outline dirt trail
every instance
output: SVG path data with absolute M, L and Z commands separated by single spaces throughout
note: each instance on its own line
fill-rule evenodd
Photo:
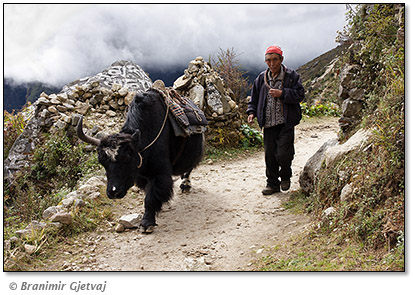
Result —
M 265 248 L 287 238 L 292 234 L 304 230 L 310 222 L 307 216 L 290 214 L 281 207 L 282 202 L 288 198 L 290 192 L 299 188 L 298 178 L 302 168 L 306 162 L 323 143 L 335 136 L 338 128 L 337 119 L 323 119 L 310 123 L 301 123 L 296 129 L 296 153 L 293 165 L 292 187 L 288 192 L 265 196 L 260 193 L 265 184 L 265 175 L 264 152 L 259 152 L 247 158 L 201 165 L 192 174 L 192 191 L 187 194 L 181 194 L 179 188 L 180 181 L 175 182 L 175 194 L 172 202 L 164 207 L 157 220 L 159 225 L 151 235 L 144 235 L 135 230 L 118 233 L 114 232 L 114 226 L 109 226 L 81 238 L 75 242 L 69 255 L 54 263 L 55 269 L 71 270 L 136 271 L 183 271 L 187 270 L 204 271 L 208 270 L 219 271 L 229 271 L 250 270 L 253 260 L 259 257 Z M 126 214 L 143 212 L 142 198 L 141 193 L 138 198 L 127 197 L 114 203 L 114 211 L 117 217 Z

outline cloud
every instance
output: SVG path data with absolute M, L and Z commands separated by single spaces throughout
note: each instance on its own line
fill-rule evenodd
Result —
M 117 60 L 125 59 L 132 60 L 145 69 L 168 70 L 177 66 L 187 67 L 188 62 L 198 56 L 202 56 L 206 59 L 217 54 L 220 49 L 234 48 L 240 54 L 239 59 L 242 64 L 248 67 L 263 67 L 263 52 L 268 45 L 277 44 L 283 47 L 286 65 L 295 68 L 336 46 L 334 41 L 337 30 L 341 30 L 344 24 L 345 6 L 340 4 L 300 4 L 230 4 L 226 5 L 222 4 L 125 4 L 121 5 L 93 4 L 86 5 L 70 4 L 4 4 L 4 72 L 6 77 L 11 77 L 19 81 L 42 81 L 57 85 L 61 85 L 82 77 L 92 75 L 99 72 Z

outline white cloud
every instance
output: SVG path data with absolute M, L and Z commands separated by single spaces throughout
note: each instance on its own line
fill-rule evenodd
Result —
M 286 65 L 295 68 L 317 56 L 336 46 L 335 41 L 336 31 L 343 29 L 345 8 L 342 4 L 331 5 L 269 4 L 260 5 L 248 4 L 211 5 L 187 4 L 176 5 L 140 4 L 109 5 L 101 4 L 78 5 L 72 4 L 5 4 L 4 9 L 4 71 L 6 77 L 12 77 L 20 81 L 40 80 L 59 85 L 100 71 L 116 60 L 125 59 L 132 60 L 144 68 L 168 69 L 174 66 L 181 65 L 185 68 L 190 60 L 200 55 L 206 59 L 217 54 L 219 48 L 225 49 L 233 47 L 240 54 L 239 59 L 243 64 L 250 66 L 263 64 L 263 52 L 268 45 L 277 44 L 283 47 Z

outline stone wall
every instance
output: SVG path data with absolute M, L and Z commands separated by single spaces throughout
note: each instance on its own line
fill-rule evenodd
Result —
M 364 98 L 365 90 L 356 86 L 358 80 L 359 82 L 359 76 L 360 66 L 356 65 L 349 64 L 345 64 L 342 69 L 339 76 L 340 82 L 338 96 L 340 104 L 342 107 L 342 116 L 339 121 L 339 124 L 342 131 L 347 133 L 347 131 L 356 126 L 360 122 L 362 114 L 362 110 L 364 105 Z
M 145 91 L 151 87 L 152 81 L 140 67 L 129 61 L 118 61 L 102 72 L 94 76 L 81 79 L 64 86 L 60 93 L 48 95 L 43 92 L 33 106 L 32 116 L 28 121 L 26 128 L 14 143 L 4 164 L 4 175 L 6 179 L 11 179 L 15 173 L 30 165 L 33 151 L 41 142 L 41 133 L 52 133 L 63 131 L 70 135 L 74 134 L 76 126 L 81 115 L 85 117 L 85 122 L 91 135 L 97 135 L 118 132 L 124 122 L 127 107 L 138 91 Z
M 189 62 L 188 68 L 184 70 L 184 74 L 175 81 L 173 86 L 180 94 L 189 98 L 194 101 L 205 114 L 209 124 L 209 127 L 206 136 L 207 141 L 213 144 L 220 144 L 215 140 L 219 136 L 226 135 L 225 144 L 235 145 L 239 142 L 240 136 L 240 129 L 242 122 L 238 110 L 238 105 L 236 104 L 234 94 L 230 88 L 225 87 L 223 80 L 218 73 L 214 71 L 210 64 L 201 57 L 198 57 Z M 219 135 L 217 130 L 222 130 Z M 224 143 L 222 139 L 220 143 Z

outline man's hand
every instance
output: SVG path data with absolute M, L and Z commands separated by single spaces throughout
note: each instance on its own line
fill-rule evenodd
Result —
M 248 123 L 251 124 L 253 123 L 254 119 L 254 114 L 250 114 L 248 117 Z
M 270 89 L 269 92 L 270 95 L 275 98 L 279 98 L 282 94 L 283 91 L 278 89 Z

